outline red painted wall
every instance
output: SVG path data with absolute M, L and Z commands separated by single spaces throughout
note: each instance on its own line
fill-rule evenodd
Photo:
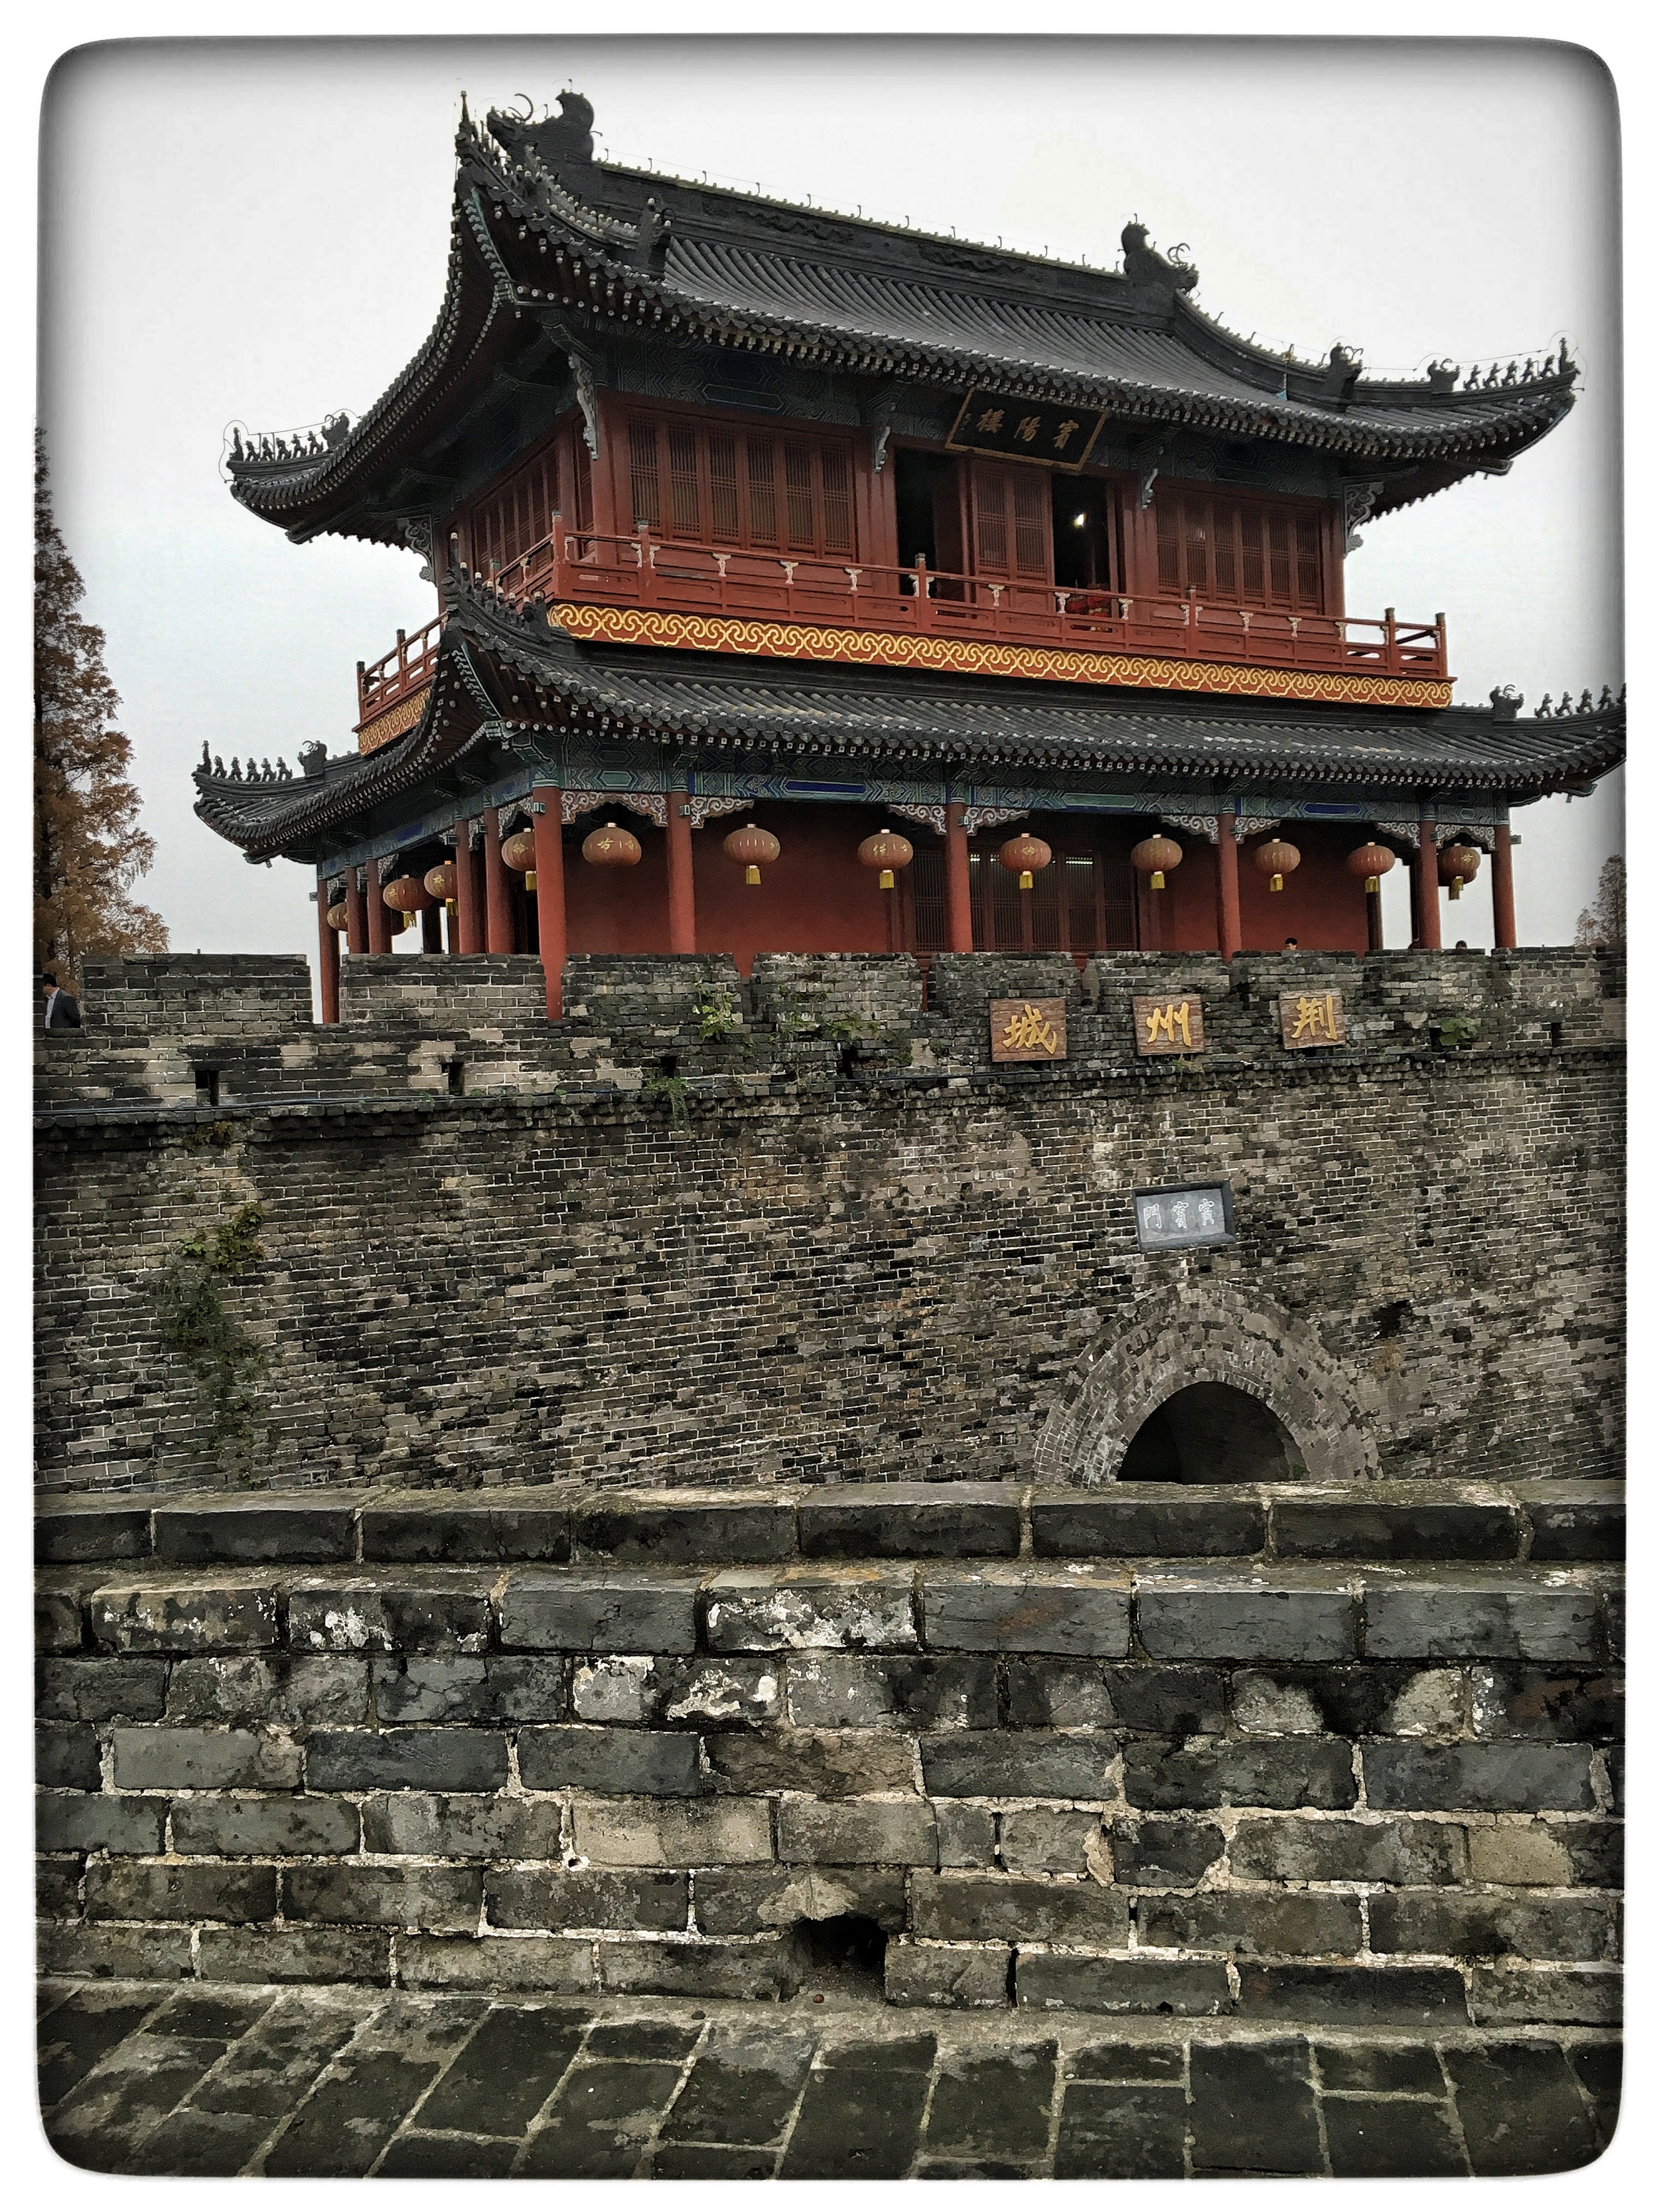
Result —
M 1279 951 L 1286 937 L 1295 935 L 1302 950 L 1365 952 L 1368 943 L 1364 881 L 1346 872 L 1346 854 L 1366 838 L 1362 827 L 1291 822 L 1268 834 L 1296 846 L 1302 856 L 1300 866 L 1285 879 L 1285 889 L 1276 895 L 1255 862 L 1255 852 L 1267 839 L 1257 835 L 1239 847 L 1239 876 L 1243 949 L 1250 951 Z M 1186 855 L 1161 896 L 1163 946 L 1173 950 L 1215 950 L 1217 944 L 1215 848 L 1204 840 L 1176 832 Z
M 885 825 L 903 832 L 907 825 L 869 808 L 832 806 L 810 802 L 761 802 L 750 811 L 722 816 L 691 833 L 699 951 L 732 953 L 745 975 L 757 952 L 889 951 L 888 895 L 880 890 L 878 874 L 856 859 L 860 841 Z M 613 817 L 637 837 L 644 851 L 636 868 L 597 868 L 581 860 L 578 837 L 568 838 L 566 880 L 570 952 L 661 951 L 668 943 L 665 836 L 648 822 L 619 809 Z M 763 869 L 760 886 L 747 886 L 743 867 L 726 857 L 724 837 L 751 820 L 777 837 L 781 848 L 777 862 Z M 578 827 L 583 836 L 595 823 L 586 819 Z
M 767 801 L 748 812 L 723 817 L 691 833 L 699 951 L 731 952 L 745 975 L 758 951 L 885 952 L 911 942 L 908 912 L 900 911 L 896 940 L 890 939 L 889 896 L 856 857 L 859 842 L 884 825 L 908 835 L 918 846 L 933 842 L 928 832 L 866 807 Z M 1303 860 L 1276 895 L 1253 861 L 1261 836 L 1241 846 L 1239 870 L 1243 950 L 1276 952 L 1292 934 L 1304 950 L 1364 951 L 1368 944 L 1364 883 L 1346 870 L 1346 854 L 1364 836 L 1353 826 L 1295 823 L 1273 832 L 1297 846 Z M 665 836 L 646 819 L 618 807 L 612 817 L 640 840 L 643 857 L 634 869 L 597 868 L 580 859 L 580 842 L 599 817 L 586 817 L 566 836 L 568 946 L 571 953 L 660 951 L 668 943 Z M 1152 893 L 1138 879 L 1141 940 L 1149 949 L 1213 951 L 1217 946 L 1215 848 L 1202 838 L 1164 829 L 1182 845 L 1184 857 L 1163 893 Z M 781 853 L 755 888 L 722 850 L 725 836 L 751 819 L 779 837 Z M 1104 830 L 1079 825 L 1073 842 L 1085 849 L 1096 837 L 1127 843 L 1163 826 L 1150 819 Z M 1061 840 L 1066 828 L 1033 816 L 1028 826 Z M 1005 832 L 975 841 L 989 854 Z

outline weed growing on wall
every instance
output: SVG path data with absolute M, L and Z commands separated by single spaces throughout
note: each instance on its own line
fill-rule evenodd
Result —
M 690 1133 L 690 1121 L 687 1100 L 686 1079 L 678 1074 L 659 1073 L 646 1079 L 641 1086 L 641 1097 L 664 1104 L 668 1110 L 671 1127 L 676 1133 Z
M 1468 1017 L 1455 1014 L 1439 1018 L 1434 1024 L 1438 1045 L 1444 1050 L 1468 1050 L 1477 1042 L 1480 1033 L 1478 1023 Z
M 719 1041 L 731 1036 L 742 1028 L 742 1014 L 728 993 L 714 986 L 708 986 L 699 991 L 693 1003 L 694 1018 L 700 1034 L 706 1041 Z
M 156 1295 L 163 1343 L 191 1368 L 212 1420 L 211 1445 L 216 1449 L 252 1439 L 252 1378 L 264 1364 L 264 1350 L 225 1307 L 222 1285 L 265 1254 L 256 1236 L 265 1218 L 262 1203 L 246 1203 L 215 1229 L 204 1231 L 176 1245 L 161 1267 Z

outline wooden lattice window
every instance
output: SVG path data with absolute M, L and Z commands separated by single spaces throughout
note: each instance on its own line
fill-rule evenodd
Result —
M 975 460 L 971 483 L 975 573 L 978 575 L 1047 583 L 1053 580 L 1053 531 L 1050 478 L 1047 471 L 1035 466 Z
M 592 492 L 589 459 L 579 429 L 568 426 L 554 435 L 506 480 L 473 506 L 470 518 L 471 562 L 475 570 L 489 575 L 501 571 L 548 539 L 555 513 L 561 514 L 567 526 L 582 531 L 592 527 Z
M 631 518 L 675 540 L 805 555 L 855 556 L 850 450 L 842 441 L 636 415 L 627 420 L 627 447 Z
M 1179 597 L 1190 592 L 1200 600 L 1317 613 L 1325 611 L 1323 514 L 1312 505 L 1282 505 L 1159 484 L 1154 497 L 1158 590 Z

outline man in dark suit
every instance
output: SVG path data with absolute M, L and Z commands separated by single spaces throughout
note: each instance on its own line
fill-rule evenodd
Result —
M 46 1029 L 82 1026 L 82 1018 L 77 1000 L 60 988 L 55 973 L 49 969 L 42 969 L 40 979 L 44 995 L 44 1025 Z

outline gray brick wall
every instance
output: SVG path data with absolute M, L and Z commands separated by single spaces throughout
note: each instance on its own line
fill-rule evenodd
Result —
M 802 1559 L 811 1498 L 793 1502 L 790 1556 L 732 1568 L 722 1498 L 633 1500 L 683 1557 L 650 1578 L 622 1563 L 617 1516 L 567 1504 L 567 1564 L 399 1565 L 370 1558 L 382 1520 L 349 1507 L 349 1559 L 308 1562 L 325 1529 L 302 1497 L 284 1500 L 290 1562 L 236 1510 L 196 1509 L 197 1566 L 162 1558 L 169 1509 L 149 1505 L 140 1552 L 122 1557 L 119 1516 L 60 1508 L 41 1524 L 50 1638 L 39 1673 L 42 1944 L 52 1972 L 148 1972 L 189 1938 L 171 1972 L 227 1980 L 356 1979 L 429 1986 L 519 1988 L 535 1942 L 537 1986 L 752 1996 L 788 1994 L 805 1972 L 801 1924 L 853 1912 L 885 1931 L 890 2002 L 1402 2026 L 1607 2025 L 1618 2010 L 1620 1685 L 1610 1665 L 1614 1570 L 1601 1562 L 1420 1565 L 1421 1628 L 1401 1631 L 1398 1571 L 1358 1553 L 1312 1567 L 1260 1557 L 1242 1607 L 1238 1565 L 1074 1557 L 1071 1605 L 1049 1604 L 1060 1573 L 1029 1550 L 1041 1498 L 1012 1499 L 1022 1551 L 988 1561 L 963 1527 L 951 1557 L 929 1556 L 918 1509 L 896 1504 L 884 1558 Z M 1542 1623 L 1546 1604 L 1573 1620 L 1573 1657 L 1514 1648 L 1513 1622 Z M 455 1531 L 457 1508 L 436 1497 L 403 1506 Z
M 1062 1067 L 989 1067 L 984 998 L 1019 984 L 1017 961 L 939 960 L 926 1012 L 910 960 L 761 962 L 748 985 L 716 957 L 570 962 L 565 1024 L 532 1017 L 540 969 L 522 959 L 349 961 L 346 1020 L 331 1031 L 276 1022 L 301 963 L 223 963 L 234 1020 L 200 1012 L 193 962 L 174 991 L 132 963 L 90 994 L 88 1031 L 41 1039 L 40 1475 L 47 1487 L 331 1482 L 495 1483 L 578 1474 L 587 1483 L 986 1477 L 1109 1482 L 1145 1414 L 1186 1381 L 1231 1380 L 1274 1406 L 1315 1479 L 1605 1475 L 1619 1453 L 1620 1069 L 1616 963 L 1593 954 L 1260 958 L 1134 955 L 1036 964 L 1073 998 L 1072 1057 Z M 155 1288 L 170 1253 L 250 1201 L 264 1206 L 264 1255 L 225 1293 L 265 1351 L 245 1447 L 216 1454 L 194 1375 L 159 1341 Z M 1133 1188 L 1222 1173 L 1234 1182 L 1239 1242 L 1209 1255 L 1142 1255 L 1134 1246 Z M 1212 1051 L 1202 1061 L 1133 1060 L 1127 1000 L 1152 983 L 1202 990 Z M 1349 993 L 1351 1048 L 1291 1054 L 1278 1041 L 1275 994 L 1290 977 Z M 125 992 L 131 1005 L 186 1012 L 120 1062 L 105 1013 Z M 694 1003 L 713 988 L 744 1010 L 729 1036 L 703 1036 Z M 193 1061 L 222 1070 L 220 1107 L 177 1104 Z M 1477 1023 L 1471 1049 L 1436 1047 L 1436 1024 L 1459 1012 Z

